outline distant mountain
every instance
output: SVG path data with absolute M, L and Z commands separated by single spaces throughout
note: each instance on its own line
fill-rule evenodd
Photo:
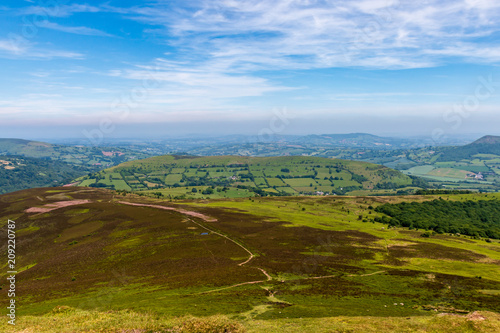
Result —
M 471 145 L 479 145 L 483 144 L 496 145 L 500 145 L 500 136 L 496 136 L 488 135 L 477 140 L 470 144 Z
M 71 164 L 103 167 L 116 165 L 123 162 L 131 160 L 149 157 L 150 155 L 145 153 L 134 151 L 127 149 L 103 147 L 90 147 L 79 145 L 61 145 L 42 142 L 18 139 L 5 138 L 0 138 L 0 155 L 13 155 L 25 157 L 46 159 L 66 162 Z
M 17 155 L 31 157 L 51 157 L 55 155 L 54 148 L 55 145 L 48 143 L 27 140 L 10 138 L 0 138 L 0 154 L 5 155 Z
M 365 133 L 351 133 L 349 134 L 333 134 L 313 135 L 309 135 L 297 138 L 296 141 L 299 141 L 304 144 L 311 145 L 325 145 L 333 147 L 341 147 L 350 148 L 354 147 L 376 149 L 392 149 L 410 146 L 415 142 L 408 139 L 383 137 Z
M 130 160 L 148 157 L 148 154 L 117 148 L 106 148 L 60 145 L 42 142 L 8 138 L 0 140 L 0 194 L 29 188 L 55 186 L 63 185 L 80 176 Z
M 453 147 L 445 147 L 441 148 L 441 154 L 438 159 L 438 161 L 456 161 L 464 159 L 471 159 L 474 155 L 479 154 L 487 154 L 500 155 L 500 136 L 493 136 L 489 135 L 481 138 L 469 144 L 463 146 Z

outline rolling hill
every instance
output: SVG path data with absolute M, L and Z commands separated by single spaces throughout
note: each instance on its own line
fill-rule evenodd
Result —
M 401 148 L 412 146 L 417 143 L 408 139 L 386 137 L 382 137 L 365 133 L 350 133 L 348 134 L 333 134 L 313 135 L 309 135 L 298 138 L 295 141 L 311 146 L 319 146 L 349 148 L 382 149 L 403 149 Z
M 130 160 L 141 158 L 149 157 L 150 155 L 143 153 L 124 149 L 120 149 L 105 147 L 89 147 L 81 145 L 75 146 L 63 145 L 59 145 L 43 142 L 18 139 L 10 139 L 0 138 L 0 155 L 15 155 L 25 157 L 46 159 L 66 162 L 71 164 L 89 166 L 97 166 L 102 167 L 115 165 Z
M 291 157 L 260 157 L 226 156 L 198 157 L 190 156 L 165 155 L 137 161 L 127 162 L 80 179 L 80 186 L 105 187 L 129 191 L 153 191 L 161 195 L 173 197 L 232 197 L 239 196 L 243 197 L 256 195 L 292 195 L 307 194 L 311 195 L 336 194 L 344 194 L 360 190 L 376 192 L 381 191 L 385 193 L 414 185 L 416 181 L 408 176 L 383 166 L 362 162 L 314 157 L 295 156 Z
M 453 147 L 445 147 L 441 148 L 441 153 L 437 161 L 459 161 L 463 159 L 473 159 L 474 155 L 481 154 L 487 154 L 498 155 L 500 158 L 500 136 L 485 136 L 469 144 L 463 146 Z
M 4 154 L 17 155 L 33 155 L 35 151 L 42 151 L 41 156 L 50 156 L 50 154 L 53 150 L 53 146 L 52 144 L 34 141 L 20 139 L 6 138 L 0 138 L 0 153 Z M 40 157 L 38 156 L 29 156 L 32 157 Z
M 471 237 L 433 233 L 424 238 L 425 231 L 392 226 L 374 221 L 388 218 L 376 208 L 403 202 L 426 202 L 437 197 L 278 197 L 169 202 L 101 189 L 67 187 L 25 190 L 0 196 L 0 227 L 6 233 L 8 220 L 14 221 L 15 238 L 16 302 L 19 317 L 15 330 L 5 320 L 0 323 L 0 330 L 7 332 L 222 332 L 221 325 L 240 327 L 235 332 L 330 332 L 334 331 L 375 332 L 386 331 L 497 332 L 500 325 L 498 295 L 500 291 L 500 242 Z M 499 195 L 441 195 L 445 201 L 479 202 L 487 200 L 498 206 Z M 8 299 L 8 286 L 4 283 L 0 291 L 1 299 Z M 7 269 L 5 260 L 0 273 L 0 278 L 5 281 Z M 7 254 L 7 242 L 1 242 L 0 252 Z
M 75 178 L 88 173 L 91 169 L 82 166 L 78 166 L 59 161 L 55 161 L 42 159 L 16 156 L 0 156 L 0 194 L 26 189 L 38 187 L 60 186 L 68 183 Z
M 79 177 L 128 160 L 147 157 L 149 155 L 124 149 L 58 145 L 42 142 L 17 139 L 0 139 L 0 194 L 30 188 L 38 187 L 59 186 L 66 184 Z

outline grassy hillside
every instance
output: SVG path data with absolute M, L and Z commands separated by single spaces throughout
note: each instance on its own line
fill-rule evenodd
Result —
M 23 155 L 31 157 L 45 157 L 49 156 L 54 153 L 54 145 L 47 143 L 40 142 L 20 139 L 11 139 L 7 138 L 5 139 L 1 138 L 0 141 L 0 153 L 12 155 Z
M 393 190 L 407 187 L 413 185 L 413 180 L 400 172 L 378 165 L 368 163 L 326 158 L 297 156 L 291 157 L 259 157 L 225 156 L 201 157 L 165 155 L 137 161 L 127 162 L 92 175 L 79 179 L 81 186 L 105 187 L 130 191 L 143 191 L 169 197 L 189 197 L 193 198 L 210 197 L 245 197 L 257 194 L 261 196 L 271 195 L 328 194 L 343 194 L 357 190 L 376 191 Z
M 438 159 L 440 161 L 458 161 L 464 159 L 471 159 L 474 155 L 481 154 L 492 154 L 500 156 L 500 137 L 496 136 L 485 136 L 467 145 L 456 147 L 447 147 L 443 148 L 440 155 Z
M 14 156 L 0 156 L 0 194 L 31 188 L 37 187 L 60 186 L 68 183 L 75 178 L 88 173 L 90 169 L 80 166 L 72 165 L 64 162 L 33 158 Z
M 171 331 L 192 332 L 194 327 L 229 325 L 251 332 L 352 331 L 412 331 L 432 329 L 437 332 L 496 332 L 500 326 L 498 321 L 500 285 L 500 242 L 441 233 L 422 238 L 423 230 L 411 230 L 375 222 L 386 215 L 376 211 L 377 206 L 390 203 L 431 201 L 437 196 L 375 197 L 278 197 L 166 202 L 132 194 L 122 195 L 102 189 L 52 188 L 27 190 L 0 196 L 0 224 L 5 233 L 7 219 L 16 220 L 16 279 L 19 328 L 32 332 L 117 332 L 136 329 L 165 332 Z M 444 200 L 460 201 L 499 200 L 499 195 L 441 195 Z M 8 262 L 4 259 L 0 277 L 5 281 Z M 5 284 L 0 292 L 2 299 L 7 299 Z M 454 316 L 435 317 L 441 313 L 453 313 Z M 7 250 L 5 241 L 0 248 L 5 256 Z
M 42 142 L 17 139 L 6 139 L 0 138 L 0 155 L 14 155 L 33 158 L 40 158 L 66 162 L 71 164 L 89 166 L 112 166 L 130 160 L 148 157 L 149 155 L 144 153 L 121 149 L 100 147 L 72 146 L 58 145 Z
M 66 184 L 77 178 L 95 171 L 133 159 L 142 158 L 149 156 L 143 153 L 113 148 L 104 148 L 77 146 L 69 146 L 57 145 L 41 142 L 16 139 L 0 139 L 0 194 L 35 187 L 42 187 Z
M 406 167 L 400 168 L 404 174 L 422 177 L 428 180 L 430 184 L 439 187 L 445 187 L 449 189 L 469 189 L 479 191 L 498 192 L 500 189 L 500 137 L 492 136 L 485 136 L 468 145 L 453 147 L 430 147 L 412 150 L 404 154 L 404 158 L 412 163 L 406 163 Z

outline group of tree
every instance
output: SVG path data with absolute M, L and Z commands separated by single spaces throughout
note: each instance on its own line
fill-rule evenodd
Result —
M 379 206 L 375 210 L 388 216 L 376 217 L 375 221 L 384 223 L 394 226 L 398 226 L 407 227 L 413 229 L 422 229 L 435 231 L 437 233 L 461 234 L 477 237 L 500 239 L 500 201 L 496 200 L 462 201 L 452 201 L 440 199 L 422 202 L 404 202 L 396 204 L 386 204 Z
M 59 161 L 55 161 L 47 159 L 13 156 L 0 156 L 2 160 L 10 162 L 13 168 L 5 168 L 3 164 L 0 164 L 0 194 L 31 188 L 38 187 L 60 186 L 70 182 L 74 179 L 88 173 L 89 168 L 85 166 L 78 166 Z

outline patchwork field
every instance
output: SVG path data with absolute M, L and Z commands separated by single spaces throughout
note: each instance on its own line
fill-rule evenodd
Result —
M 234 193 L 230 188 L 240 188 L 250 196 L 263 196 L 271 193 L 276 195 L 319 194 L 344 194 L 357 190 L 372 190 L 376 188 L 386 189 L 393 193 L 399 189 L 413 184 L 413 179 L 397 171 L 378 165 L 368 163 L 316 157 L 280 157 L 258 158 L 231 156 L 205 157 L 170 156 L 166 155 L 123 164 L 79 179 L 79 186 L 111 188 L 116 190 L 141 191 L 147 194 L 155 193 L 159 196 L 176 199 L 191 198 L 232 198 Z
M 170 332 L 192 332 L 194 327 L 229 327 L 236 332 L 366 331 L 426 331 L 430 328 L 436 332 L 498 332 L 500 305 L 497 300 L 500 289 L 500 244 L 498 240 L 476 238 L 462 235 L 438 234 L 422 237 L 425 231 L 391 226 L 373 221 L 387 216 L 374 210 L 385 203 L 434 201 L 438 196 L 375 197 L 289 197 L 228 199 L 170 202 L 99 189 L 69 188 L 28 190 L 0 196 L 1 229 L 5 232 L 7 219 L 16 220 L 16 267 L 23 268 L 16 276 L 17 285 L 18 323 L 16 330 L 30 332 L 122 332 L 126 330 Z M 450 201 L 498 201 L 500 196 L 495 194 L 440 195 Z M 0 322 L 0 329 L 7 332 L 14 331 L 4 322 Z M 7 288 L 1 288 L 2 299 L 7 299 Z M 3 265 L 0 278 L 4 279 L 7 268 Z M 6 245 L 2 243 L 2 253 L 6 253 Z M 437 316 L 443 312 L 454 315 Z

